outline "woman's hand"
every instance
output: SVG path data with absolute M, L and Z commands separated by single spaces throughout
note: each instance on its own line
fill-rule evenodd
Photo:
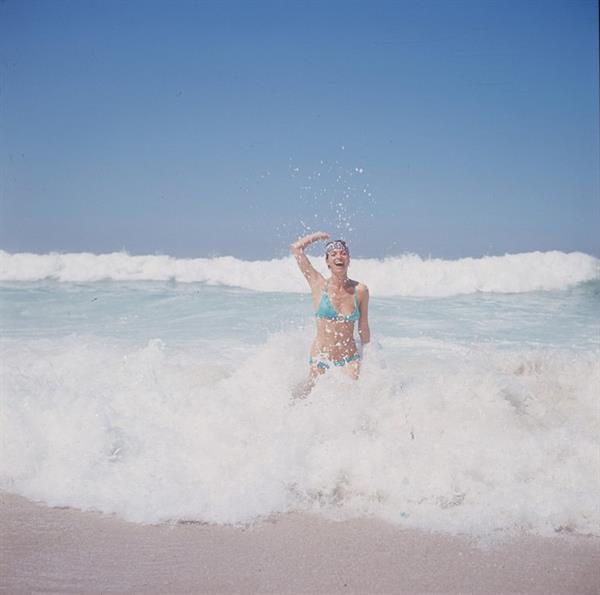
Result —
M 291 248 L 294 253 L 298 251 L 302 251 L 309 245 L 317 241 L 322 240 L 326 240 L 330 238 L 329 234 L 325 232 L 316 232 L 299 238 L 295 242 L 291 244 Z
M 312 242 L 322 240 L 326 240 L 330 238 L 331 237 L 329 233 L 318 231 L 320 232 L 316 232 L 311 236 L 313 237 Z

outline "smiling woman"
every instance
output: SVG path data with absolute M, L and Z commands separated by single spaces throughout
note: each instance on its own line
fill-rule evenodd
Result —
M 290 246 L 299 267 L 311 289 L 317 325 L 317 333 L 312 345 L 310 359 L 310 376 L 301 394 L 307 395 L 318 376 L 333 366 L 340 367 L 353 378 L 358 379 L 361 357 L 354 339 L 354 323 L 358 320 L 358 328 L 361 344 L 365 346 L 370 340 L 370 333 L 368 321 L 368 288 L 363 284 L 348 278 L 347 273 L 350 262 L 350 255 L 346 243 L 342 240 L 329 241 L 325 246 L 325 259 L 332 276 L 327 280 L 313 267 L 303 249 L 316 241 L 329 239 L 330 235 L 321 231 L 298 239 Z

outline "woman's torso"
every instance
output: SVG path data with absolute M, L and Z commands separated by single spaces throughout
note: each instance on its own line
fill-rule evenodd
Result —
M 336 289 L 330 286 L 328 279 L 318 292 L 313 293 L 313 300 L 316 312 L 317 334 L 311 349 L 311 356 L 325 355 L 332 360 L 341 360 L 357 353 L 357 348 L 354 339 L 354 323 L 359 317 L 359 302 L 356 290 L 358 283 L 350 280 L 344 287 Z

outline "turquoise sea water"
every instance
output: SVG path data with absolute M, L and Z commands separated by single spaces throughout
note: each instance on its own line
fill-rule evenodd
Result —
M 170 282 L 118 282 L 110 281 L 78 284 L 42 281 L 38 282 L 3 282 L 0 286 L 2 293 L 2 331 L 4 337 L 58 337 L 70 334 L 105 336 L 134 343 L 159 337 L 177 344 L 190 344 L 229 338 L 251 343 L 264 342 L 269 334 L 293 327 L 300 328 L 311 324 L 311 303 L 309 294 L 262 292 L 199 283 L 181 284 Z M 461 342 L 481 341 L 496 344 L 553 346 L 584 350 L 600 347 L 598 328 L 600 297 L 600 281 L 592 280 L 563 290 L 505 294 L 479 293 L 438 298 L 397 296 L 385 297 L 373 296 L 371 303 L 371 323 L 377 335 L 410 338 L 426 337 Z

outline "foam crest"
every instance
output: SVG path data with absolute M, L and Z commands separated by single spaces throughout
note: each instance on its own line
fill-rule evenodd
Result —
M 242 357 L 208 360 L 193 348 L 175 349 L 156 339 L 136 348 L 108 340 L 71 336 L 58 341 L 5 340 L 3 344 L 0 470 L 0 487 L 49 504 L 99 510 L 141 523 L 183 519 L 216 523 L 244 523 L 285 511 L 311 511 L 339 518 L 374 515 L 406 526 L 478 534 L 515 530 L 549 534 L 562 531 L 600 535 L 600 518 L 596 499 L 600 478 L 597 442 L 599 427 L 596 393 L 600 377 L 598 353 L 576 354 L 554 350 L 502 350 L 440 342 L 434 357 L 399 358 L 384 336 L 382 349 L 368 354 L 359 383 L 334 370 L 323 377 L 307 400 L 291 400 L 295 384 L 305 378 L 304 353 L 308 330 L 273 334 L 266 343 Z M 418 342 L 408 348 L 424 350 Z
M 367 283 L 372 292 L 380 296 L 444 296 L 482 292 L 516 293 L 540 290 L 557 290 L 598 278 L 600 274 L 600 260 L 580 252 L 569 253 L 550 251 L 454 260 L 424 259 L 416 255 L 393 256 L 382 259 L 352 259 L 350 275 Z M 41 255 L 26 253 L 11 254 L 0 250 L 0 281 L 34 281 L 49 279 L 65 282 L 92 282 L 104 280 L 127 281 L 165 281 L 172 280 L 183 283 L 203 283 L 239 287 L 261 292 L 306 292 L 305 282 L 291 257 L 261 261 L 245 261 L 228 256 L 211 258 L 179 259 L 164 255 L 133 256 L 123 252 L 105 254 L 79 253 L 67 254 L 53 253 Z M 322 256 L 311 258 L 316 268 L 326 275 L 327 271 Z

